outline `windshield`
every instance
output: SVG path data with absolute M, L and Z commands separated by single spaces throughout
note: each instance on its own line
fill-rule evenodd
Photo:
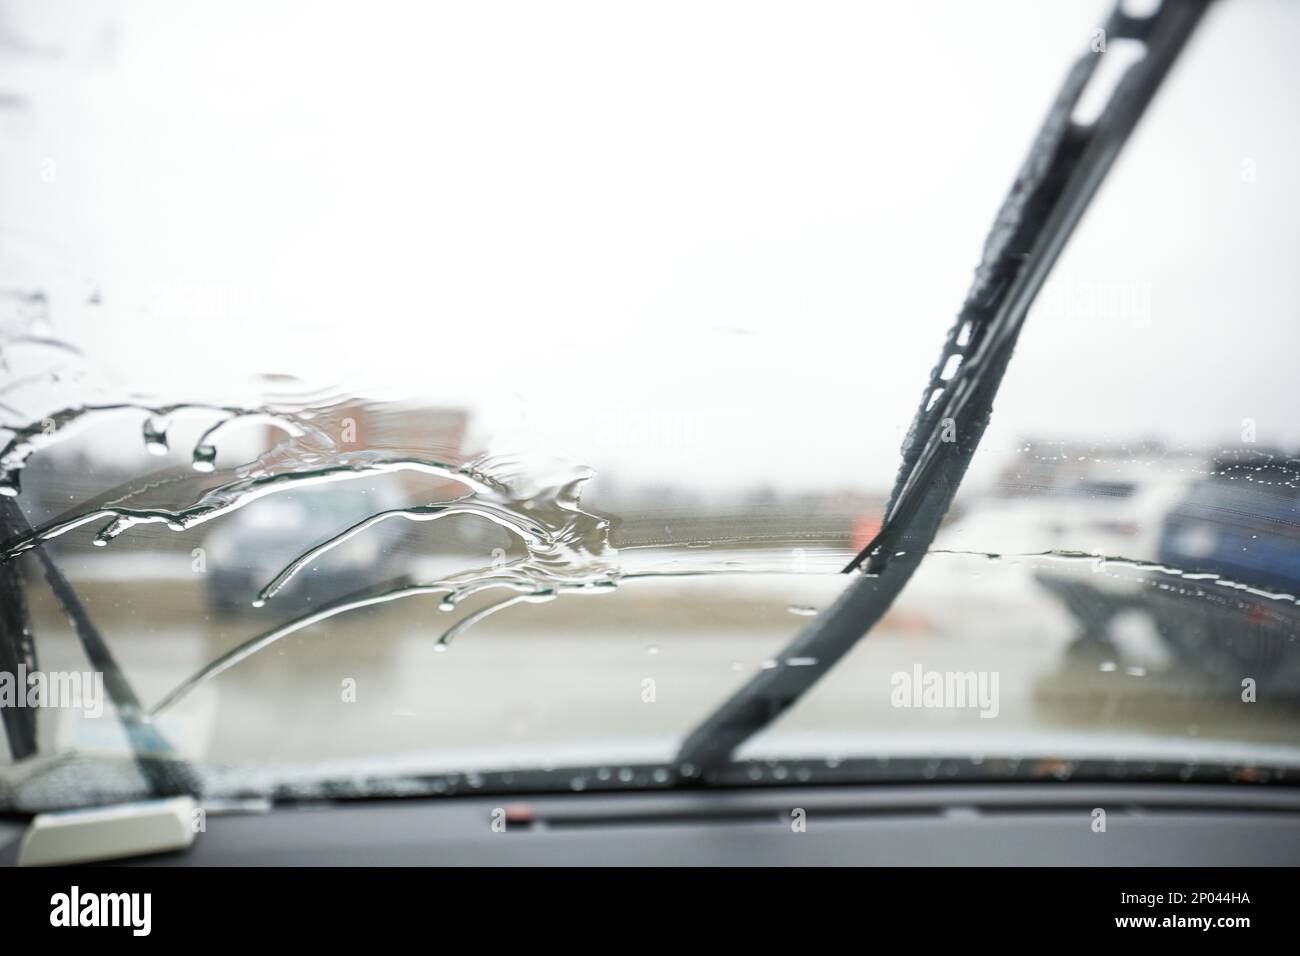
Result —
M 1297 80 L 1300 9 L 1240 0 L 1210 10 L 1140 122 L 1029 310 L 987 428 L 933 539 L 896 599 L 840 660 L 788 653 L 792 640 L 896 551 L 880 551 L 909 427 L 1004 197 L 1076 57 L 1106 57 L 1106 4 L 1078 2 L 886 8 L 670 4 L 651 17 L 594 3 L 457 5 L 54 3 L 0 5 L 0 412 L 2 808 L 32 810 L 124 800 L 179 787 L 212 796 L 281 798 L 539 787 L 666 786 L 690 780 L 815 782 L 835 773 L 860 778 L 1147 776 L 1272 781 L 1300 763 L 1300 427 L 1292 413 L 1300 188 L 1284 161 L 1300 144 L 1286 95 Z M 777 668 L 820 678 L 761 717 L 713 778 L 682 756 L 712 713 Z

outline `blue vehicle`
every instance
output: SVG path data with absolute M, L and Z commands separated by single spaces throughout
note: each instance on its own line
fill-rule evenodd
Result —
M 1159 561 L 1184 570 L 1210 571 L 1236 582 L 1266 589 L 1300 593 L 1300 460 L 1263 453 L 1217 460 L 1211 476 L 1195 486 L 1187 497 L 1169 513 L 1159 545 Z
M 1220 576 L 1200 589 L 1202 598 L 1194 604 L 1168 596 L 1151 604 L 1159 633 L 1185 663 L 1203 672 L 1235 673 L 1287 696 L 1300 694 L 1300 564 L 1300 459 L 1264 452 L 1225 455 L 1216 461 L 1209 477 L 1197 484 L 1167 516 L 1159 550 L 1159 562 L 1186 572 L 1209 572 Z

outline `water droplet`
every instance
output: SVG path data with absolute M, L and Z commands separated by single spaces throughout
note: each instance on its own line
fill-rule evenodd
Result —
M 196 471 L 209 472 L 214 470 L 217 451 L 214 445 L 200 445 L 195 447 L 192 458 L 192 466 Z
M 145 419 L 142 428 L 145 447 L 150 454 L 157 456 L 166 455 L 169 449 L 166 431 L 167 427 L 166 420 L 156 419 L 151 416 Z

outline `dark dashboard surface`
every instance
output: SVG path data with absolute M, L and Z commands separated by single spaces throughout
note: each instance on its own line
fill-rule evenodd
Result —
M 1000 785 L 858 786 L 465 797 L 360 802 L 278 808 L 259 813 L 209 814 L 206 828 L 189 851 L 133 861 L 145 865 L 962 865 L 1238 866 L 1300 864 L 1300 791 L 1275 786 L 1162 784 L 1012 784 Z

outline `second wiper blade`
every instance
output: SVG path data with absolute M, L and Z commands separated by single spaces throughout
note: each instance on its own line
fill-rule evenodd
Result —
M 775 719 L 845 655 L 880 619 L 921 562 L 950 505 L 988 423 L 994 399 L 1027 312 L 1052 267 L 1110 167 L 1208 7 L 1210 0 L 1166 0 L 1155 14 L 1142 18 L 1128 16 L 1117 7 L 1105 25 L 1101 49 L 1083 55 L 1071 68 L 992 227 L 970 291 L 933 370 L 903 447 L 903 461 L 878 534 L 845 570 L 863 573 L 778 656 L 776 667 L 760 672 L 692 732 L 677 755 L 676 764 L 689 776 L 701 775 L 727 761 L 740 744 Z M 1124 39 L 1143 43 L 1145 56 L 1127 69 L 1096 121 L 1083 125 L 1072 117 L 1104 54 L 1105 44 Z M 801 667 L 784 666 L 790 659 L 800 659 Z

